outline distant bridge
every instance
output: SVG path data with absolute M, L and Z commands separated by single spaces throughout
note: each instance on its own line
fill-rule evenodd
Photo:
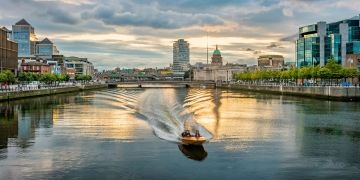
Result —
M 167 81 L 163 80 L 161 81 L 116 81 L 108 82 L 108 87 L 110 88 L 123 87 L 130 87 L 149 88 L 159 88 L 164 87 L 162 88 L 173 87 L 197 87 L 214 88 L 216 87 L 216 83 L 215 82 L 207 81 Z

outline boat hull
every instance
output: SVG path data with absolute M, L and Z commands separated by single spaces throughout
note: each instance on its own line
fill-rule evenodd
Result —
M 180 139 L 183 144 L 190 145 L 200 145 L 206 142 L 206 139 L 205 138 L 201 136 L 202 137 L 181 137 Z

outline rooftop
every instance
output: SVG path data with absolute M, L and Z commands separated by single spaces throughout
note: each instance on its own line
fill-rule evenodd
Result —
M 14 24 L 17 25 L 31 25 L 24 19 L 22 19 L 16 23 Z
M 49 65 L 41 62 L 36 61 L 32 61 L 30 62 L 23 63 L 20 65 L 30 65 L 41 66 L 45 66 Z
M 47 38 L 44 39 L 37 44 L 52 44 L 54 43 Z
M 281 55 L 263 55 L 259 56 L 259 58 L 283 58 L 283 56 Z
M 216 45 L 216 49 L 214 50 L 213 55 L 220 55 L 221 57 L 221 53 L 219 49 L 218 50 L 218 45 Z

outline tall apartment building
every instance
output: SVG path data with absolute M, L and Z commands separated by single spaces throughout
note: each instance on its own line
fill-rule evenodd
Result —
M 189 70 L 190 64 L 189 66 L 190 60 L 190 54 L 189 47 L 189 43 L 183 39 L 179 39 L 173 43 L 173 67 L 172 69 L 174 74 L 184 74 L 184 72 Z
M 297 67 L 310 66 L 315 65 L 319 65 L 324 66 L 327 62 L 329 58 L 333 58 L 338 64 L 342 64 L 343 66 L 347 66 L 350 56 L 356 54 L 360 54 L 360 16 L 355 16 L 355 17 L 336 22 L 330 23 L 323 22 L 319 22 L 315 24 L 304 26 L 299 28 L 299 36 L 296 42 L 296 63 Z
M 34 57 L 35 53 L 35 47 L 37 40 L 37 38 L 35 34 L 34 29 L 25 19 L 22 19 L 16 23 L 12 27 L 12 40 L 13 40 L 18 43 L 18 57 L 21 58 L 30 58 Z
M 18 51 L 17 53 L 18 48 L 17 43 L 12 41 L 8 39 L 8 30 L 5 28 L 0 28 L 0 71 L 6 70 L 10 70 L 13 72 L 17 73 L 18 61 Z

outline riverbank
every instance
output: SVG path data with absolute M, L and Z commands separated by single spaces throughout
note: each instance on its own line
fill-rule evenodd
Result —
M 33 97 L 42 96 L 52 95 L 57 94 L 75 92 L 81 91 L 98 89 L 107 88 L 107 84 L 88 84 L 86 85 L 69 86 L 65 87 L 47 88 L 42 89 L 30 90 L 21 91 L 1 92 L 0 95 L 0 101 L 5 101 L 17 99 Z
M 249 91 L 268 93 L 297 96 L 308 97 L 320 99 L 336 100 L 347 101 L 360 101 L 360 87 L 345 87 L 323 86 L 312 86 L 308 87 L 304 86 L 281 86 L 259 85 L 249 85 L 231 84 L 229 85 L 222 85 L 216 86 L 220 88 L 234 89 Z

